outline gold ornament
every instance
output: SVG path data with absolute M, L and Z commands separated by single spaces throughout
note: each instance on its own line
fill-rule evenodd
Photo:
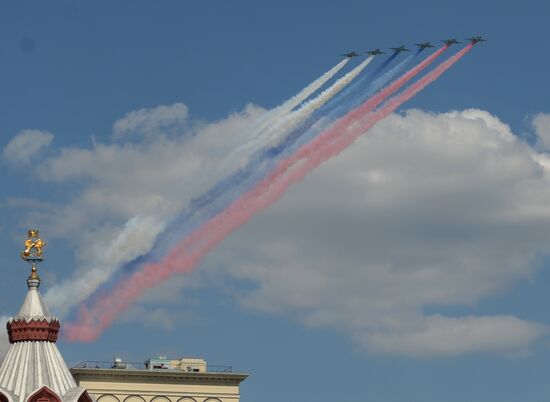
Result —
M 21 258 L 31 264 L 31 274 L 29 279 L 39 279 L 37 272 L 36 263 L 43 261 L 43 249 L 46 244 L 43 240 L 39 238 L 39 231 L 33 229 L 28 231 L 28 237 L 24 243 L 25 249 L 21 253 Z

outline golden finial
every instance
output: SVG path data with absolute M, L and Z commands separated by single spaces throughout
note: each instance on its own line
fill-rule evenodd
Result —
M 28 231 L 28 238 L 24 241 L 25 249 L 21 253 L 22 259 L 31 264 L 31 274 L 28 279 L 35 280 L 40 280 L 37 271 L 36 264 L 43 260 L 43 249 L 46 244 L 43 240 L 39 238 L 39 230 L 32 229 Z
M 39 233 L 39 231 L 34 229 L 30 229 L 29 231 L 28 229 L 28 237 L 29 237 L 33 238 L 38 237 Z

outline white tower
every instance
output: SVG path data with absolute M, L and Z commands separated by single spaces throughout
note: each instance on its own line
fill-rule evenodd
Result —
M 78 387 L 67 367 L 55 343 L 60 329 L 60 323 L 58 319 L 50 314 L 43 298 L 39 291 L 40 279 L 37 272 L 37 264 L 43 260 L 42 253 L 45 243 L 38 236 L 38 230 L 28 230 L 28 238 L 25 242 L 25 249 L 21 254 L 22 258 L 31 265 L 31 273 L 27 280 L 28 292 L 18 315 L 9 319 L 7 329 L 11 345 L 0 369 L 0 402 L 94 402 L 84 388 Z

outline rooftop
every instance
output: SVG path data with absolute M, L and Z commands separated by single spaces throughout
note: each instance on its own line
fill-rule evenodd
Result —
M 230 374 L 234 372 L 232 366 L 216 365 L 206 365 L 205 361 L 201 359 L 186 359 L 176 360 L 179 364 L 162 362 L 158 363 L 161 359 L 150 359 L 143 363 L 139 362 L 126 362 L 116 359 L 113 361 L 83 361 L 75 365 L 70 369 L 91 369 L 114 370 L 121 370 L 167 372 L 203 373 L 221 373 Z
M 104 361 L 83 361 L 72 367 L 70 371 L 78 383 L 82 381 L 103 381 L 107 379 L 111 381 L 136 382 L 152 382 L 166 384 L 199 383 L 203 384 L 207 383 L 216 384 L 220 383 L 237 385 L 249 376 L 243 373 L 234 373 L 231 366 L 207 365 L 203 359 L 189 359 L 169 360 L 165 358 L 157 358 L 149 359 L 143 363 L 133 362 L 123 362 L 120 358 L 110 362 Z

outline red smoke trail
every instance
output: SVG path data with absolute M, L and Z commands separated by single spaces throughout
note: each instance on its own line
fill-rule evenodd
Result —
M 105 328 L 111 324 L 118 314 L 126 309 L 149 288 L 156 286 L 177 272 L 188 272 L 196 266 L 205 254 L 220 243 L 226 236 L 245 223 L 253 216 L 274 203 L 285 193 L 289 186 L 301 179 L 318 165 L 341 152 L 357 138 L 379 121 L 390 114 L 440 76 L 470 50 L 474 46 L 470 44 L 398 95 L 392 98 L 377 110 L 354 119 L 345 116 L 347 125 L 343 133 L 330 130 L 322 134 L 326 142 L 308 143 L 290 158 L 281 162 L 274 172 L 225 210 L 213 218 L 181 242 L 159 263 L 149 264 L 122 283 L 110 293 L 105 295 L 94 306 L 81 308 L 78 321 L 74 324 L 67 324 L 64 333 L 67 340 L 94 341 Z M 331 136 L 324 135 L 331 131 Z

